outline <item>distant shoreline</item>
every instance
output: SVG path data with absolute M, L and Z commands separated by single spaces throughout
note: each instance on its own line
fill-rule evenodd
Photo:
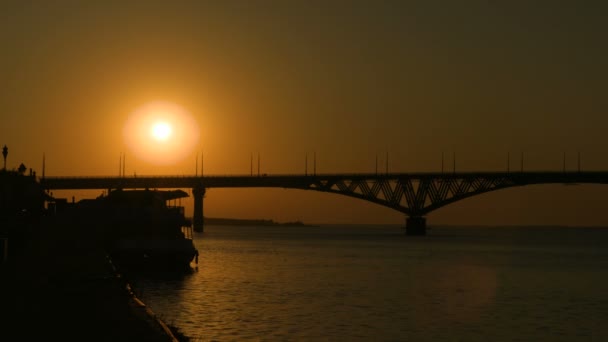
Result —
M 245 219 L 223 218 L 214 218 L 204 217 L 204 224 L 211 225 L 246 225 L 269 226 L 304 226 L 311 227 L 316 225 L 306 224 L 299 220 L 295 221 L 281 222 L 277 222 L 271 219 Z

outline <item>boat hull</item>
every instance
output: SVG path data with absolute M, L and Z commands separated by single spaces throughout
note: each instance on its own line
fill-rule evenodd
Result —
M 169 270 L 191 268 L 193 263 L 198 263 L 198 252 L 194 245 L 192 240 L 187 239 L 179 240 L 139 239 L 121 239 L 116 241 L 110 253 L 111 260 L 120 268 L 171 269 Z

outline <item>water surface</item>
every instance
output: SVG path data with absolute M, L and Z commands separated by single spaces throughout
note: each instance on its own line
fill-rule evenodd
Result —
M 174 277 L 165 276 L 132 278 L 132 282 L 138 295 L 166 322 L 176 326 L 195 341 L 315 341 L 319 340 L 380 341 L 531 341 L 535 340 L 556 341 L 608 341 L 608 229 L 575 227 L 433 227 L 425 237 L 405 236 L 402 226 L 345 226 L 329 225 L 319 227 L 207 226 L 205 232 L 195 234 L 195 243 L 200 253 L 199 261 L 191 274 Z

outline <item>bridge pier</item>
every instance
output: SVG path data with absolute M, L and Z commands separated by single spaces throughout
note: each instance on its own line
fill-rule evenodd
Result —
M 426 235 L 426 218 L 422 216 L 408 216 L 406 219 L 406 235 L 419 236 Z
M 206 190 L 203 186 L 197 186 L 193 188 L 194 205 L 193 212 L 193 230 L 196 232 L 203 232 L 204 230 L 203 202 L 203 200 Z

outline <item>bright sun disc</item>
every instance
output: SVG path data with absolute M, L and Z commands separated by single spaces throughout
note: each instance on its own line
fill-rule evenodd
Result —
M 155 139 L 163 141 L 167 140 L 170 136 L 172 132 L 171 126 L 168 124 L 164 122 L 159 122 L 155 124 L 154 124 L 152 128 L 152 132 L 151 132 Z
M 135 110 L 129 117 L 123 129 L 123 135 L 127 145 L 138 158 L 157 165 L 167 165 L 176 163 L 189 155 L 198 142 L 199 136 L 198 124 L 187 110 L 176 104 L 168 102 L 156 101 L 144 105 Z

